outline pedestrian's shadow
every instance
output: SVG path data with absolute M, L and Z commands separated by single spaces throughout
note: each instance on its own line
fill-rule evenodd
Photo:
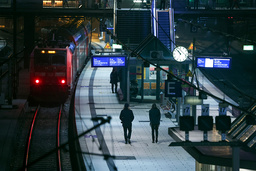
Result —
M 118 143 L 122 143 L 125 144 L 125 141 L 123 140 L 119 140 Z M 134 140 L 131 140 L 131 144 L 136 143 L 138 142 Z M 127 141 L 127 146 L 129 144 Z
M 173 140 L 169 140 L 165 139 L 167 140 L 158 140 L 157 144 L 164 143 L 168 143 L 175 142 Z

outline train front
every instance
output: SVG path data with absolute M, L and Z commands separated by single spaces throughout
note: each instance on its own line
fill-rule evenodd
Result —
M 71 63 L 72 54 L 68 48 L 35 48 L 31 56 L 30 84 L 30 92 L 31 98 L 37 101 L 58 102 L 64 102 L 68 96 L 71 83 L 72 68 Z

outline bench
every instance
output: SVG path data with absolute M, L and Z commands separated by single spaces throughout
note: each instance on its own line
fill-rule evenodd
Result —
M 170 117 L 173 119 L 175 119 L 175 112 L 174 114 L 176 106 L 176 105 L 173 101 L 167 100 L 165 105 L 161 105 L 160 107 L 164 114 L 168 114 L 172 116 Z

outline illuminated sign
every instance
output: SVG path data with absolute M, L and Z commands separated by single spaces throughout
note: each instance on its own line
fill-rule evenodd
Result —
M 92 56 L 91 62 L 91 66 L 94 67 L 125 67 L 126 65 L 126 57 L 124 56 Z
M 122 49 L 122 45 L 118 44 L 112 44 L 112 48 L 115 49 Z
M 134 3 L 140 3 L 144 2 L 145 4 L 146 0 L 133 0 Z
M 254 49 L 254 45 L 243 45 L 243 50 L 246 51 L 253 51 Z
M 200 105 L 204 102 L 203 101 L 201 98 L 200 100 L 198 96 L 185 96 L 184 99 L 184 104 L 195 105 Z
M 225 58 L 209 57 L 197 57 L 196 62 L 197 67 L 200 68 L 220 68 L 229 69 L 231 66 L 231 58 Z

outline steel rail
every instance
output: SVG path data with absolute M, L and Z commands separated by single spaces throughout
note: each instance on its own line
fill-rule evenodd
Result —
M 35 124 L 36 119 L 38 115 L 38 113 L 40 109 L 40 105 L 39 105 L 36 110 L 31 123 L 29 133 L 26 147 L 25 162 L 24 161 L 23 169 L 20 169 L 22 170 L 24 169 L 26 171 L 29 169 L 27 168 L 31 166 L 40 160 L 33 161 L 29 163 L 29 156 L 31 144 L 31 141 Z M 61 105 L 59 110 L 58 115 L 56 131 L 57 132 L 56 137 L 56 149 L 59 149 L 56 152 L 57 157 L 57 161 L 56 162 L 58 170 L 61 171 L 62 169 L 61 159 L 60 144 L 60 129 L 61 123 L 62 109 L 62 105 Z
M 61 104 L 58 116 L 57 132 L 57 142 L 56 140 L 57 144 L 57 149 L 58 147 L 57 156 L 57 162 L 58 170 L 61 171 L 62 169 L 61 164 L 61 160 L 60 147 L 59 149 L 60 145 L 60 132 L 61 120 L 62 110 L 62 106 Z
M 32 135 L 35 122 L 38 112 L 40 109 L 40 104 L 37 108 L 35 113 L 31 124 L 28 138 L 26 148 L 25 161 L 24 165 L 25 171 L 27 171 L 28 166 L 29 152 L 30 148 L 31 140 Z

